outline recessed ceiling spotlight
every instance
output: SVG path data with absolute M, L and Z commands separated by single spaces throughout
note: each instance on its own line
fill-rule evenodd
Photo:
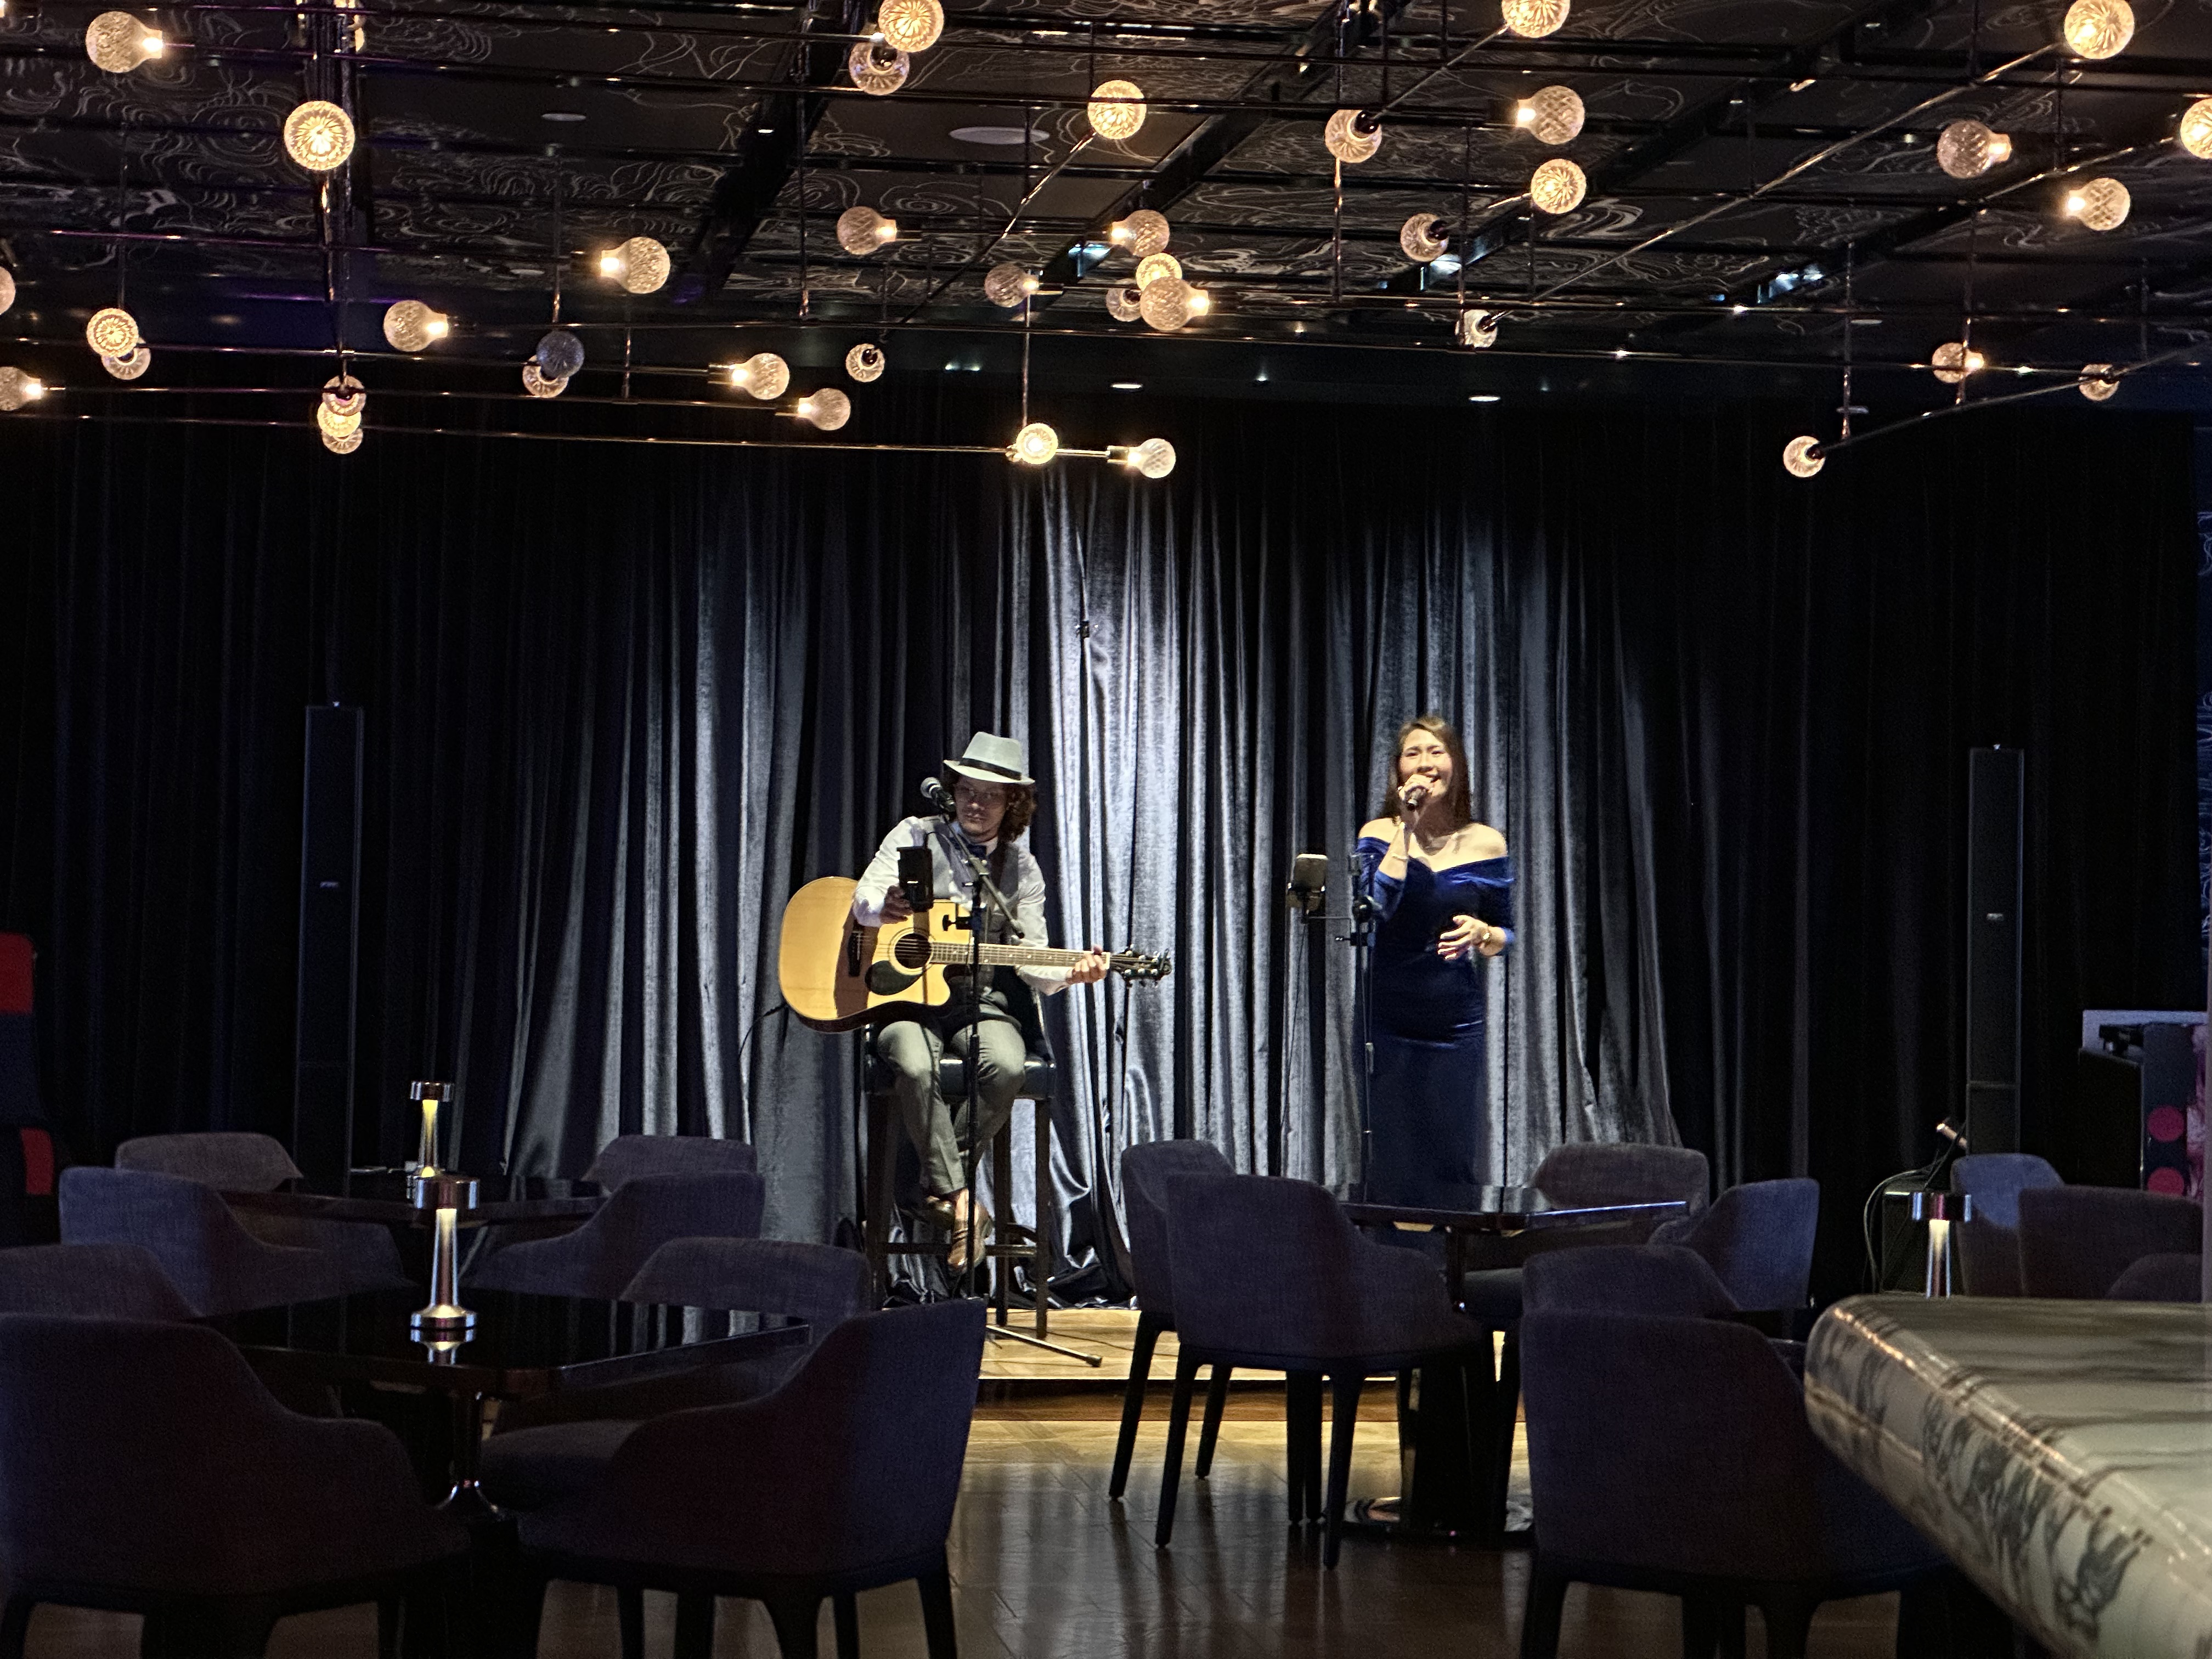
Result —
M 562 110 L 541 112 L 541 119 L 550 122 L 564 124 L 582 122 L 586 118 L 582 112 Z
M 1012 125 L 978 125 L 952 129 L 949 135 L 953 139 L 965 143 L 988 146 L 1007 147 L 1019 146 L 1026 143 L 1040 143 L 1045 140 L 1047 134 L 1039 129 Z
M 1135 382 L 1111 382 L 1112 389 L 1125 391 L 1133 391 L 1141 389 L 1142 383 Z
M 1469 401 L 1474 403 L 1486 404 L 1500 401 L 1500 394 L 1482 392 L 1469 395 Z

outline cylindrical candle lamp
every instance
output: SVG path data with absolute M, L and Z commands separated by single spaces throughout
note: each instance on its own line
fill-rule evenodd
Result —
M 1924 1223 L 1927 1228 L 1927 1261 L 1923 1292 L 1929 1297 L 1948 1297 L 1954 1293 L 1952 1224 L 1972 1219 L 1971 1194 L 1921 1190 L 1911 1195 L 1911 1217 L 1915 1222 Z
M 426 1177 L 439 1175 L 438 1119 L 441 1103 L 452 1097 L 453 1085 L 450 1082 L 416 1081 L 410 1085 L 410 1097 L 421 1105 L 422 1126 L 417 1162 L 419 1176 Z
M 458 1218 L 461 1211 L 476 1206 L 477 1183 L 471 1178 L 434 1175 L 416 1181 L 414 1197 L 416 1207 L 434 1212 L 430 1296 L 429 1304 L 410 1316 L 410 1330 L 417 1340 L 427 1342 L 459 1342 L 472 1330 L 477 1316 L 458 1303 Z

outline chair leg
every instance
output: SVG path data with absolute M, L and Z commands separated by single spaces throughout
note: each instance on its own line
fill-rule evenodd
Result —
M 1291 1522 L 1295 1526 L 1321 1517 L 1323 1507 L 1322 1470 L 1322 1377 L 1313 1373 L 1292 1373 L 1287 1380 L 1291 1492 Z
M 1209 1477 L 1218 1437 L 1232 1367 L 1218 1364 L 1212 1366 L 1205 1407 L 1195 1468 L 1195 1478 L 1204 1480 Z
M 674 1659 L 710 1659 L 714 1643 L 715 1602 L 713 1595 L 702 1593 L 681 1593 L 678 1597 L 673 1646 Z M 810 1605 L 807 1616 L 810 1638 L 805 1651 L 811 1655 L 814 1650 L 811 1631 L 818 1601 Z M 780 1624 L 777 1627 L 780 1639 L 783 1633 Z
M 927 1659 L 957 1659 L 957 1632 L 948 1569 L 941 1565 L 918 1576 L 917 1582 L 924 1619 Z
M 1109 1482 L 1109 1499 L 1120 1499 L 1125 1492 L 1144 1401 L 1158 1339 L 1166 1322 L 1147 1311 L 1140 1314 L 1128 1379 L 1125 1389 L 1121 1418 Z
M 860 1651 L 856 1597 L 852 1592 L 835 1594 L 832 1598 L 837 1659 L 859 1659 Z
M 816 1659 L 818 1650 L 817 1629 L 821 1597 L 799 1595 L 768 1601 L 767 1608 L 778 1639 L 780 1654 L 786 1659 Z M 689 1659 L 679 1649 L 678 1659 Z M 700 1659 L 703 1659 L 708 1650 L 701 1650 Z M 684 1599 L 679 1597 L 679 1618 Z
M 399 1593 L 392 1592 L 379 1597 L 376 1602 L 378 1650 L 379 1659 L 398 1659 L 404 1598 Z
M 510 1650 L 515 1659 L 537 1659 L 548 1581 L 543 1575 L 526 1570 L 512 1591 Z M 448 1627 L 465 1617 L 468 1603 L 465 1589 L 457 1588 L 449 1579 L 447 1606 Z
M 1550 1568 L 1540 1552 L 1532 1561 L 1521 1639 L 1521 1659 L 1557 1659 L 1565 1598 L 1571 1580 Z
M 1188 1348 L 1179 1351 L 1156 1528 L 1155 1547 L 1164 1548 L 1170 1545 L 1193 1393 L 1200 1359 Z
M 1333 1376 L 1334 1410 L 1329 1450 L 1328 1482 L 1324 1503 L 1325 1529 L 1322 1566 L 1332 1569 L 1337 1565 L 1351 1465 L 1354 1431 L 1364 1376 L 1357 1370 Z
M 1811 1600 L 1795 1594 L 1780 1594 L 1761 1598 L 1759 1604 L 1765 1621 L 1767 1659 L 1804 1659 L 1809 1638 L 1809 1629 L 1817 1604 Z
M 1504 1532 L 1508 1523 L 1507 1504 L 1510 1487 L 1513 1450 L 1520 1396 L 1520 1362 L 1517 1326 L 1509 1327 L 1504 1333 L 1494 1401 L 1496 1412 L 1492 1491 L 1487 1500 L 1487 1523 Z
M 1728 1620 L 1733 1616 L 1740 1656 L 1743 1619 L 1741 1607 L 1723 1597 L 1707 1593 L 1689 1592 L 1680 1597 L 1683 1659 L 1714 1659 L 1717 1650 L 1724 1650 Z
M 0 1659 L 24 1659 L 28 1626 L 37 1604 L 34 1600 L 22 1595 L 9 1595 L 0 1611 Z
M 620 1649 L 623 1659 L 645 1659 L 643 1590 L 634 1587 L 617 1587 L 617 1595 Z

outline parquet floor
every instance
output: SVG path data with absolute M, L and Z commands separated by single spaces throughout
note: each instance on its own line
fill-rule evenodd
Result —
M 1237 1391 L 1212 1479 L 1185 1483 L 1172 1547 L 1158 1552 L 1152 1537 L 1164 1436 L 1156 1409 L 1142 1434 L 1126 1504 L 1106 1498 L 1117 1407 L 1115 1373 L 993 1345 L 951 1543 L 961 1649 L 971 1659 L 1506 1659 L 1516 1653 L 1527 1559 L 1522 1553 L 1350 1538 L 1334 1573 L 1319 1568 L 1317 1541 L 1285 1526 L 1279 1387 Z M 1563 1659 L 1668 1659 L 1680 1652 L 1676 1604 L 1655 1595 L 1577 1589 L 1569 1601 Z M 549 1601 L 540 1659 L 610 1659 L 619 1651 L 611 1593 L 556 1584 Z M 137 1620 L 47 1608 L 33 1623 L 33 1659 L 128 1659 L 136 1653 Z M 1893 1596 L 1828 1606 L 1814 1629 L 1814 1659 L 1887 1659 L 1894 1620 Z M 374 1659 L 374 1616 L 360 1609 L 287 1620 L 270 1651 L 283 1659 Z M 926 1652 L 914 1590 L 900 1586 L 860 1598 L 862 1653 L 869 1659 L 918 1659 Z M 1388 1389 L 1378 1382 L 1363 1417 L 1352 1489 L 1386 1494 L 1397 1486 Z M 768 1659 L 776 1652 L 765 1616 L 748 1603 L 724 1602 L 717 1625 L 717 1659 Z M 1133 1325 L 1127 1316 L 1055 1316 L 1054 1332 L 1126 1350 Z M 672 1601 L 648 1596 L 648 1655 L 664 1659 L 672 1634 Z M 1000 1382 L 1025 1373 L 1037 1382 L 994 1400 L 994 1367 Z M 821 1650 L 835 1652 L 825 1608 Z M 1754 1615 L 1751 1653 L 1763 1650 Z M 1516 1474 L 1526 1484 L 1524 1449 Z

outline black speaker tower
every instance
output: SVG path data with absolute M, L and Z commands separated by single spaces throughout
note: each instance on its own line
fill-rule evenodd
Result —
M 311 704 L 306 712 L 293 1156 L 303 1173 L 315 1182 L 336 1182 L 352 1163 L 353 1106 L 363 721 L 359 708 Z
M 2024 751 L 1992 747 L 1969 751 L 1966 969 L 1966 1074 L 1965 1121 L 1971 1150 L 1976 1153 L 2020 1151 L 2020 1090 L 2023 866 Z

